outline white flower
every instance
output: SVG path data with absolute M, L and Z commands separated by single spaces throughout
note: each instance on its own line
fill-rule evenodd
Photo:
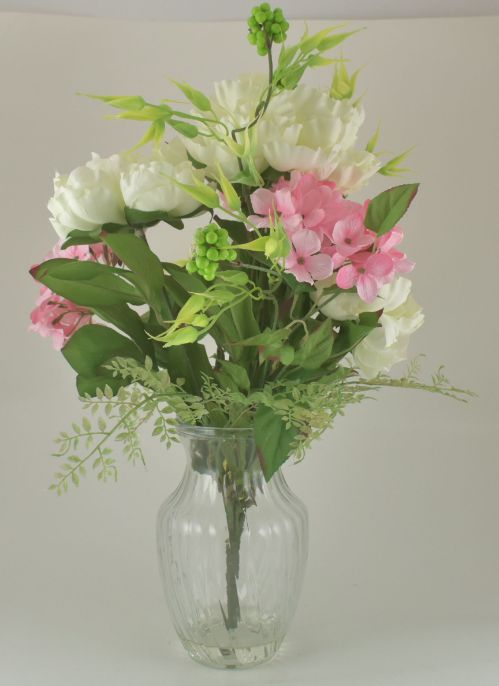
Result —
M 381 162 L 377 156 L 369 152 L 351 148 L 344 153 L 338 161 L 338 165 L 329 177 L 329 181 L 334 181 L 344 194 L 349 194 L 363 187 L 366 183 L 381 167 Z
M 407 278 L 397 277 L 389 284 L 382 287 L 378 296 L 373 303 L 367 304 L 355 293 L 340 293 L 331 300 L 331 295 L 323 294 L 320 290 L 311 296 L 324 315 L 337 321 L 355 320 L 362 312 L 373 312 L 384 309 L 379 321 L 381 326 L 370 332 L 353 351 L 352 355 L 355 365 L 366 379 L 372 379 L 381 372 L 388 372 L 393 365 L 406 359 L 409 337 L 413 333 L 423 324 L 424 316 L 420 307 L 410 294 L 412 283 Z M 332 283 L 324 282 L 325 287 Z
M 255 111 L 266 90 L 267 80 L 263 74 L 247 74 L 235 80 L 214 83 L 214 95 L 211 99 L 213 110 L 218 118 L 226 127 L 219 125 L 215 127 L 218 136 L 230 136 L 232 130 L 247 126 L 254 119 Z M 271 101 L 271 105 L 259 123 L 250 129 L 252 140 L 255 165 L 260 172 L 270 165 L 263 152 L 265 143 L 277 139 L 294 143 L 300 130 L 292 124 L 292 113 L 290 103 L 278 96 Z M 218 162 L 229 179 L 239 174 L 238 158 L 228 148 L 223 141 L 219 141 L 213 138 L 199 136 L 194 139 L 185 139 L 185 145 L 194 158 L 207 166 L 209 172 L 215 171 Z
M 422 324 L 424 320 L 422 309 L 410 295 L 411 283 L 408 279 L 400 277 L 381 289 L 380 296 L 382 302 L 383 312 L 379 321 L 382 326 L 370 332 L 353 351 L 353 358 L 355 365 L 366 379 L 370 379 L 382 372 L 388 372 L 393 365 L 406 359 L 409 338 Z
M 330 96 L 328 92 L 302 84 L 292 91 L 286 91 L 276 97 L 271 103 L 269 112 L 276 102 L 282 110 L 287 112 L 287 137 L 277 136 L 263 144 L 265 158 L 272 167 L 280 171 L 290 171 L 294 169 L 304 172 L 312 171 L 320 178 L 334 181 L 343 192 L 348 193 L 358 189 L 380 168 L 381 164 L 375 155 L 355 148 L 358 132 L 364 120 L 364 110 L 358 105 L 354 105 L 347 100 L 336 100 Z M 290 106 L 287 110 L 284 106 L 285 102 Z
M 119 183 L 120 173 L 123 166 L 123 159 L 118 155 L 114 155 L 108 158 L 102 158 L 94 153 L 90 161 L 74 170 L 67 176 L 56 175 L 54 181 L 54 196 L 49 200 L 48 208 L 52 215 L 50 221 L 61 239 L 65 239 L 72 230 L 89 231 L 94 231 L 106 223 L 125 224 L 124 202 Z
M 176 216 L 183 216 L 193 211 L 199 206 L 199 202 L 194 199 L 174 183 L 173 179 L 181 183 L 192 184 L 194 175 L 203 179 L 203 174 L 200 170 L 196 170 L 188 159 L 186 151 L 180 139 L 176 138 L 170 144 L 164 144 L 151 155 L 148 159 L 130 164 L 126 170 L 122 173 L 120 183 L 125 203 L 128 207 L 144 211 L 164 211 Z

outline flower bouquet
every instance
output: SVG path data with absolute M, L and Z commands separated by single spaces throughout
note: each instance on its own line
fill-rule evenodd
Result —
M 127 460 L 146 463 L 139 441 L 140 426 L 151 421 L 153 435 L 168 446 L 182 437 L 187 451 L 187 469 L 181 484 L 161 509 L 158 521 L 158 542 L 162 575 L 177 634 L 193 658 L 221 667 L 247 666 L 269 659 L 278 649 L 291 619 L 302 580 L 307 548 L 306 510 L 287 486 L 280 469 L 287 458 L 302 459 L 306 450 L 351 403 L 358 403 L 383 386 L 413 388 L 462 399 L 467 393 L 451 386 L 440 370 L 428 385 L 418 379 L 416 363 L 399 379 L 387 375 L 392 366 L 406 357 L 409 336 L 423 324 L 423 312 L 412 296 L 408 274 L 415 265 L 400 248 L 404 233 L 399 223 L 418 191 L 417 182 L 394 186 L 362 203 L 350 197 L 378 173 L 390 178 L 402 172 L 404 153 L 384 162 L 377 152 L 378 130 L 362 148 L 357 142 L 365 111 L 355 93 L 357 72 L 349 73 L 344 58 L 330 53 L 353 34 L 335 26 L 287 45 L 288 24 L 281 10 L 264 3 L 252 10 L 247 39 L 267 61 L 267 72 L 216 83 L 211 98 L 186 83 L 176 83 L 187 103 L 164 99 L 156 105 L 139 96 L 91 96 L 118 110 L 114 117 L 148 124 L 144 137 L 130 151 L 103 159 L 98 155 L 66 176 L 56 175 L 49 211 L 60 242 L 30 274 L 42 285 L 30 328 L 51 339 L 77 374 L 76 384 L 86 412 L 82 421 L 57 437 L 59 463 L 51 489 L 61 495 L 91 468 L 101 481 L 117 478 L 117 465 L 111 446 L 116 441 Z M 190 253 L 175 263 L 153 251 L 148 242 L 149 227 L 159 224 L 173 242 L 186 221 L 197 225 Z M 302 83 L 309 69 L 333 66 L 332 82 L 323 90 Z

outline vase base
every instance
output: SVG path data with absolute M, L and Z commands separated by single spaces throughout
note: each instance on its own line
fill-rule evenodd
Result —
M 236 630 L 227 631 L 223 623 L 212 624 L 208 626 L 198 627 L 196 633 L 203 640 L 199 641 L 183 638 L 182 643 L 191 658 L 204 665 L 220 669 L 239 669 L 253 667 L 268 661 L 276 654 L 282 642 L 282 636 L 276 636 L 275 622 L 270 622 L 270 626 L 240 623 Z

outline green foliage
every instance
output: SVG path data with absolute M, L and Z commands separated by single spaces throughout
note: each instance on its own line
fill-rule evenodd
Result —
M 144 304 L 145 300 L 136 286 L 126 279 L 129 275 L 123 270 L 94 262 L 57 258 L 45 262 L 31 270 L 32 277 L 59 295 L 79 305 L 91 308 L 95 307 L 119 305 L 123 303 L 138 305 Z
M 190 259 L 186 265 L 186 269 L 189 274 L 197 273 L 207 281 L 213 281 L 220 266 L 220 262 L 233 261 L 238 257 L 234 247 L 229 244 L 229 235 L 227 230 L 212 222 L 206 226 L 197 230 L 196 234 L 194 251 Z
M 364 226 L 374 231 L 380 236 L 391 230 L 404 215 L 418 191 L 419 183 L 414 183 L 397 186 L 384 191 L 373 199 L 369 204 Z

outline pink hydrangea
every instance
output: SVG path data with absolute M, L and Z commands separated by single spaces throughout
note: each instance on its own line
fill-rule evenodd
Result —
M 289 179 L 281 177 L 271 189 L 258 189 L 250 196 L 254 213 L 248 220 L 259 228 L 266 228 L 279 217 L 291 242 L 292 248 L 286 262 L 286 271 L 293 274 L 298 281 L 312 284 L 336 273 L 336 284 L 341 290 L 355 287 L 360 297 L 367 302 L 373 302 L 381 286 L 391 281 L 397 273 L 406 273 L 412 270 L 414 263 L 407 259 L 405 254 L 396 249 L 404 235 L 399 226 L 379 238 L 364 225 L 369 203 L 360 204 L 344 198 L 332 182 L 322 181 L 313 174 L 293 171 Z
M 54 348 L 58 350 L 62 348 L 77 329 L 92 322 L 92 314 L 89 309 L 78 305 L 54 293 L 45 286 L 41 286 L 35 309 L 30 313 L 31 323 L 29 330 L 37 333 L 44 337 L 51 337 Z M 57 258 L 76 259 L 82 261 L 92 261 L 107 264 L 117 264 L 117 257 L 102 243 L 90 245 L 79 245 L 71 246 L 63 250 L 59 241 L 49 252 L 44 261 Z M 35 269 L 36 265 L 31 269 Z
M 29 330 L 39 334 L 43 337 L 51 337 L 54 349 L 59 350 L 63 347 L 76 330 L 85 325 L 91 323 L 91 311 L 59 296 L 46 287 L 42 285 L 35 309 L 31 313 L 31 323 Z

